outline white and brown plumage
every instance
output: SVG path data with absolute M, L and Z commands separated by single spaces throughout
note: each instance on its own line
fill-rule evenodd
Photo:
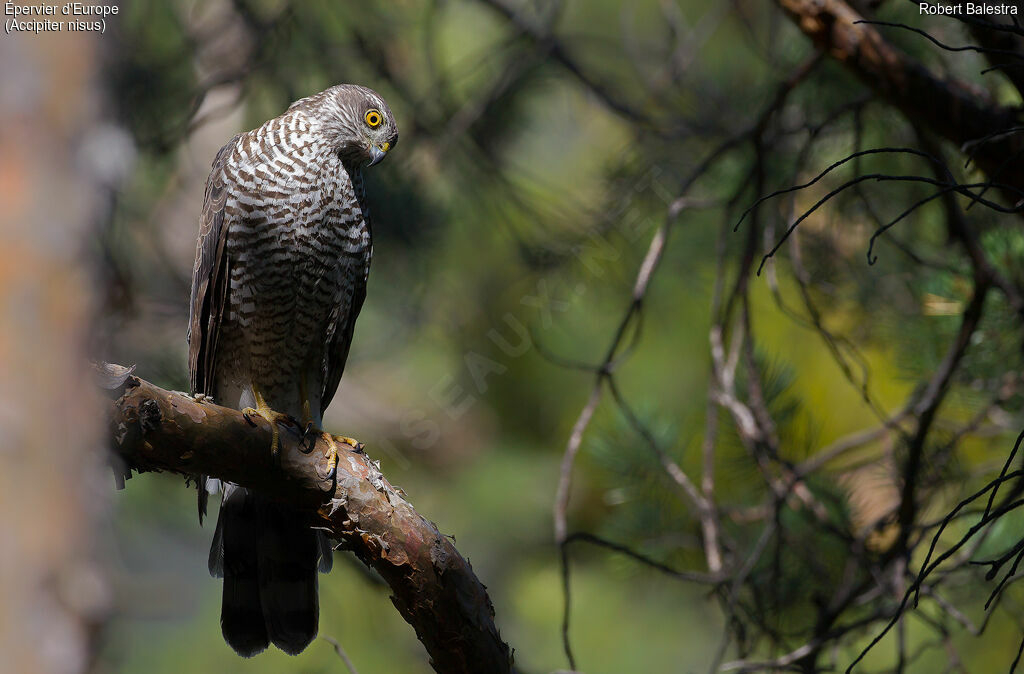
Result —
M 355 321 L 364 300 L 371 255 L 371 229 L 363 192 L 362 166 L 377 164 L 397 142 L 397 128 L 388 105 L 374 91 L 354 85 L 339 85 L 293 103 L 284 114 L 232 139 L 218 152 L 207 182 L 192 283 L 189 332 L 189 364 L 193 392 L 211 395 L 218 403 L 260 414 L 274 422 L 283 414 L 320 429 L 323 413 L 337 390 L 351 344 Z M 245 489 L 226 485 L 210 557 L 210 573 L 225 577 L 221 621 L 224 639 L 242 656 L 256 655 L 271 642 L 288 653 L 299 653 L 316 636 L 318 620 L 317 571 L 330 568 L 330 546 L 295 514 Z M 200 513 L 205 509 L 205 485 L 200 480 Z

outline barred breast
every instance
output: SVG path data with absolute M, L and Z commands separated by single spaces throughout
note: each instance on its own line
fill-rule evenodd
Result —
M 225 166 L 226 178 L 239 187 L 225 202 L 226 221 L 230 223 L 226 245 L 230 275 L 227 309 L 221 331 L 223 357 L 217 365 L 218 392 L 227 405 L 238 395 L 240 406 L 255 404 L 246 398 L 248 388 L 255 383 L 271 408 L 302 418 L 301 380 L 305 379 L 315 423 L 321 425 L 319 399 L 328 367 L 326 346 L 336 330 L 344 330 L 357 285 L 365 283 L 371 256 L 370 228 L 359 169 L 349 171 L 316 131 L 316 122 L 297 109 L 239 137 Z

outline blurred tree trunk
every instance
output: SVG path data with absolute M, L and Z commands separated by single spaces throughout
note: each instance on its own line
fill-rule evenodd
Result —
M 101 203 L 94 175 L 105 154 L 97 122 L 102 92 L 96 80 L 99 33 L 9 34 L 0 39 L 0 58 L 4 71 L 0 84 L 0 241 L 0 427 L 3 431 L 0 462 L 0 672 L 80 672 L 90 667 L 96 633 L 109 607 L 109 586 L 91 554 L 94 524 L 106 506 L 112 476 L 103 463 L 102 414 L 90 381 L 85 348 L 92 314 L 95 284 L 83 255 Z

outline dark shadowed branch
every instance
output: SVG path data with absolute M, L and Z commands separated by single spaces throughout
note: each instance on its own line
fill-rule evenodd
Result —
M 1017 114 L 1013 109 L 997 105 L 983 89 L 974 84 L 950 78 L 940 78 L 886 41 L 875 27 L 862 21 L 862 17 L 842 0 L 811 1 L 807 0 L 777 0 L 779 5 L 817 48 L 844 65 L 879 96 L 901 111 L 910 119 L 918 121 L 940 136 L 958 145 L 974 141 L 1016 125 Z M 1022 151 L 1021 136 L 1013 135 L 998 143 L 989 143 L 979 150 L 976 161 L 991 176 L 1019 190 L 1024 184 L 1020 161 L 1011 161 Z

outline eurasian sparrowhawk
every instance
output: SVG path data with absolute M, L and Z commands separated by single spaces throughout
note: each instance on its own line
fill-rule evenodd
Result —
M 397 142 L 397 128 L 390 109 L 379 95 L 363 86 L 339 85 L 293 103 L 284 114 L 230 140 L 217 154 L 207 181 L 192 282 L 189 333 L 189 365 L 193 392 L 212 396 L 216 402 L 268 418 L 275 431 L 271 451 L 278 451 L 277 421 L 288 416 L 320 430 L 323 413 L 337 390 L 351 345 L 356 318 L 364 301 L 371 254 L 371 228 L 364 195 L 362 167 L 376 165 Z M 318 623 L 317 572 L 331 567 L 331 548 L 322 534 L 307 527 L 296 512 L 230 483 L 225 488 L 209 560 L 210 573 L 224 578 L 221 624 L 225 641 L 242 656 L 256 655 L 271 642 L 291 655 L 302 651 L 316 635 Z M 206 480 L 200 479 L 200 517 L 205 510 Z

